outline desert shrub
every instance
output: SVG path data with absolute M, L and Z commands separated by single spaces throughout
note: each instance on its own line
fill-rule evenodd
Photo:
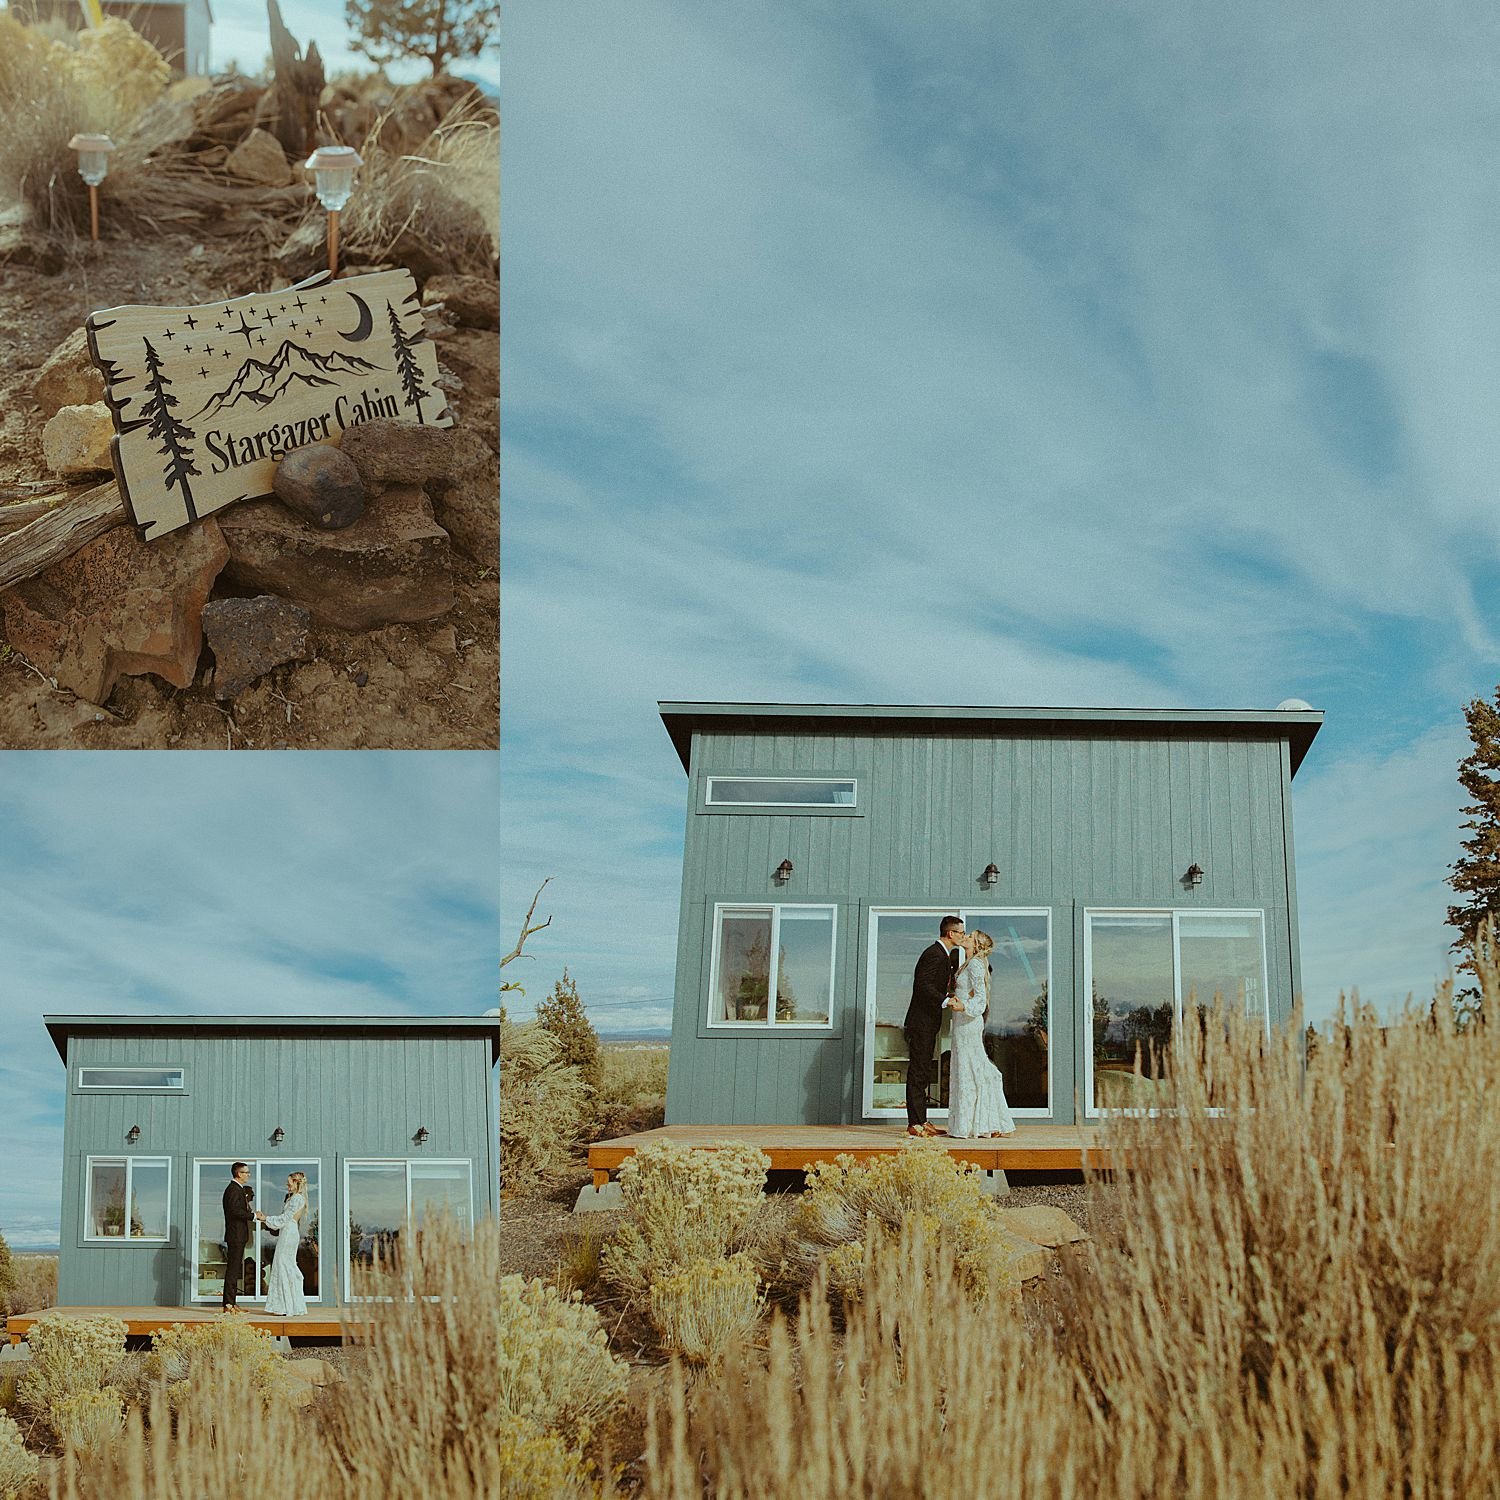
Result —
M 525 1418 L 507 1415 L 498 1419 L 498 1471 L 490 1481 L 499 1487 L 486 1492 L 490 1500 L 534 1500 L 545 1495 L 550 1500 L 597 1500 L 601 1490 L 588 1464 L 555 1434 Z
M 743 1142 L 722 1142 L 710 1149 L 694 1149 L 670 1140 L 654 1141 L 627 1159 L 617 1176 L 630 1217 L 601 1255 L 605 1279 L 632 1305 L 646 1307 L 652 1285 L 694 1261 L 723 1259 L 736 1248 L 736 1240 L 760 1211 L 770 1159 L 761 1151 Z
M 594 1138 L 605 1138 L 655 1128 L 663 1123 L 668 1070 L 669 1048 L 664 1045 L 651 1047 L 602 1044 L 599 1075 L 595 1091 L 593 1130 Z
M 578 1069 L 559 1062 L 557 1040 L 534 1023 L 515 1023 L 502 1016 L 500 1023 L 501 1115 L 501 1170 L 503 1187 L 509 1192 L 535 1191 L 555 1181 L 570 1167 L 572 1154 L 582 1139 L 591 1104 L 591 1092 Z
M 21 199 L 40 223 L 54 232 L 87 224 L 87 190 L 77 173 L 77 155 L 67 144 L 75 131 L 106 132 L 119 144 L 143 109 L 162 93 L 171 71 L 153 47 L 122 19 L 112 18 L 70 47 L 4 14 L 0 14 L 0 98 L 6 101 L 6 132 L 0 148 L 0 195 Z
M 553 1279 L 559 1290 L 566 1294 L 576 1291 L 588 1295 L 599 1281 L 602 1271 L 602 1253 L 607 1233 L 594 1215 L 582 1218 L 566 1242 Z
M 89 1455 L 105 1452 L 123 1432 L 125 1404 L 120 1391 L 110 1385 L 100 1389 L 80 1392 L 54 1401 L 49 1409 L 51 1427 L 67 1450 L 76 1455 Z
M 29 1490 L 39 1471 L 39 1460 L 26 1449 L 17 1424 L 7 1416 L 0 1415 L 0 1500 L 17 1500 Z
M 155 1331 L 151 1336 L 152 1352 L 146 1364 L 147 1375 L 166 1384 L 169 1404 L 175 1409 L 183 1406 L 198 1390 L 227 1383 L 240 1393 L 240 1401 L 255 1396 L 266 1406 L 288 1400 L 297 1388 L 288 1373 L 271 1335 L 250 1325 L 245 1319 L 229 1314 L 201 1324 L 175 1324 Z
M 724 1259 L 701 1259 L 656 1282 L 650 1289 L 650 1316 L 665 1352 L 679 1354 L 691 1364 L 717 1371 L 731 1350 L 742 1347 L 753 1338 L 766 1306 L 754 1260 L 743 1252 Z
M 954 1159 L 940 1144 L 915 1141 L 895 1153 L 862 1162 L 848 1155 L 817 1164 L 806 1173 L 807 1188 L 790 1218 L 783 1252 L 789 1265 L 805 1280 L 824 1256 L 838 1252 L 829 1270 L 829 1288 L 840 1298 L 859 1297 L 866 1254 L 864 1246 L 873 1225 L 883 1236 L 895 1236 L 912 1218 L 922 1221 L 932 1237 L 941 1237 L 971 1297 L 1015 1296 L 1020 1288 L 1013 1263 L 1026 1246 L 1005 1228 L 979 1186 L 979 1168 Z
M 565 967 L 562 976 L 555 984 L 551 995 L 536 1007 L 535 1022 L 558 1042 L 558 1062 L 578 1068 L 585 1082 L 597 1091 L 601 1069 L 601 1051 L 599 1037 L 586 1013 L 575 982 Z
M 10 1299 L 15 1283 L 15 1269 L 10 1248 L 3 1234 L 0 1232 L 0 1312 L 8 1312 L 10 1308 Z
M 55 1256 L 21 1254 L 15 1256 L 12 1263 L 13 1281 L 8 1300 L 9 1313 L 15 1315 L 43 1310 L 56 1304 L 58 1261 Z
M 17 1408 L 56 1430 L 53 1415 L 58 1405 L 71 1397 L 97 1394 L 123 1355 L 127 1326 L 122 1320 L 101 1314 L 80 1317 L 46 1316 L 32 1325 L 26 1337 L 32 1356 L 17 1385 Z
M 580 1446 L 597 1426 L 611 1416 L 623 1398 L 628 1381 L 628 1366 L 610 1351 L 596 1311 L 576 1293 L 566 1297 L 544 1282 L 508 1275 L 500 1278 L 496 1293 L 501 1311 L 502 1336 L 497 1377 L 497 1397 L 500 1410 L 509 1416 L 523 1418 Z
M 1493 1494 L 1500 1422 L 1500 1204 L 1491 1187 L 1500 1168 L 1500 1030 L 1433 1023 L 1424 1011 L 1385 1027 L 1356 1008 L 1304 1071 L 1300 1022 L 1276 1035 L 1221 1015 L 1186 1029 L 1170 1068 L 1170 1114 L 1113 1119 L 1106 1128 L 1116 1170 L 1091 1185 L 1109 1233 L 1068 1253 L 1024 1318 L 965 1302 L 962 1271 L 918 1213 L 894 1236 L 869 1221 L 862 1297 L 848 1306 L 842 1339 L 823 1294 L 833 1266 L 821 1267 L 795 1323 L 773 1317 L 767 1364 L 709 1384 L 680 1383 L 654 1425 L 642 1493 L 654 1500 L 686 1500 L 707 1493 L 791 1500 L 931 1494 L 934 1473 L 999 1494 L 1132 1500 L 1161 1495 L 1285 1495 L 1314 1500 Z

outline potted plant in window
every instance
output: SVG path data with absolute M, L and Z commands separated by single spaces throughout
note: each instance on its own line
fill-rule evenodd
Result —
M 104 1207 L 101 1217 L 101 1230 L 105 1237 L 124 1237 L 125 1216 L 123 1199 L 111 1199 Z

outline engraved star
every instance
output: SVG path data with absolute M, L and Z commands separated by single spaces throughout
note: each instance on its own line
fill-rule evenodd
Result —
M 315 319 L 317 325 L 320 327 L 323 325 L 324 321 L 321 316 L 320 316 Z
M 264 315 L 268 326 L 274 325 L 276 314 L 272 312 L 268 309 Z M 280 309 L 284 312 L 285 308 Z
M 207 378 L 209 374 L 207 369 L 200 368 L 198 373 L 201 378 Z
M 284 314 L 287 310 L 287 305 L 282 303 L 279 307 L 279 311 Z
M 241 313 L 240 320 L 240 328 L 230 330 L 235 334 L 242 334 L 246 339 L 248 349 L 251 342 L 252 331 L 250 326 L 245 319 L 243 313 Z
M 163 336 L 168 340 L 172 340 L 175 336 L 171 330 L 166 330 Z
M 211 354 L 215 352 L 213 346 L 209 345 L 205 345 L 202 351 L 206 354 Z
M 186 326 L 190 329 L 197 327 L 197 322 L 190 314 L 185 320 Z
M 222 322 L 218 322 L 214 325 L 216 330 L 221 331 L 223 330 L 224 325 Z
M 289 330 L 295 332 L 298 326 L 298 325 L 295 321 L 289 322 Z
M 262 336 L 256 337 L 256 343 L 261 346 L 264 346 L 266 342 L 265 338 Z
M 326 305 L 327 301 L 327 296 L 320 296 L 319 301 L 319 305 Z
M 184 353 L 192 353 L 192 346 L 188 345 L 184 345 L 183 350 Z
M 299 312 L 305 310 L 306 304 L 299 298 L 295 300 L 293 305 L 297 308 Z

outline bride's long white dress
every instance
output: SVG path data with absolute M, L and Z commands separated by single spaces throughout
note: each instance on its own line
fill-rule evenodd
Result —
M 302 1273 L 297 1264 L 297 1255 L 300 1242 L 300 1228 L 297 1213 L 306 1207 L 306 1195 L 299 1193 L 288 1198 L 280 1215 L 266 1217 L 264 1227 L 279 1231 L 267 1285 L 265 1312 L 275 1315 L 298 1315 L 307 1312 Z
M 950 1137 L 970 1138 L 997 1132 L 1008 1134 L 1016 1128 L 1005 1098 L 1002 1075 L 985 1052 L 983 1042 L 985 1014 L 988 1007 L 987 960 L 973 957 L 958 971 L 955 997 L 964 1009 L 952 1011 L 948 1132 Z

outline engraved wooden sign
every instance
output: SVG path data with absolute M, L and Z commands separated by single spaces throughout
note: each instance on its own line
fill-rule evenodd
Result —
M 111 451 L 120 491 L 144 539 L 154 539 L 241 500 L 269 495 L 277 460 L 298 446 L 336 439 L 345 428 L 376 417 L 449 427 L 454 420 L 438 381 L 436 351 L 425 335 L 417 290 L 411 274 L 403 269 L 329 281 L 324 273 L 292 288 L 193 307 L 124 306 L 94 312 L 85 324 L 92 356 L 102 370 L 115 428 Z

